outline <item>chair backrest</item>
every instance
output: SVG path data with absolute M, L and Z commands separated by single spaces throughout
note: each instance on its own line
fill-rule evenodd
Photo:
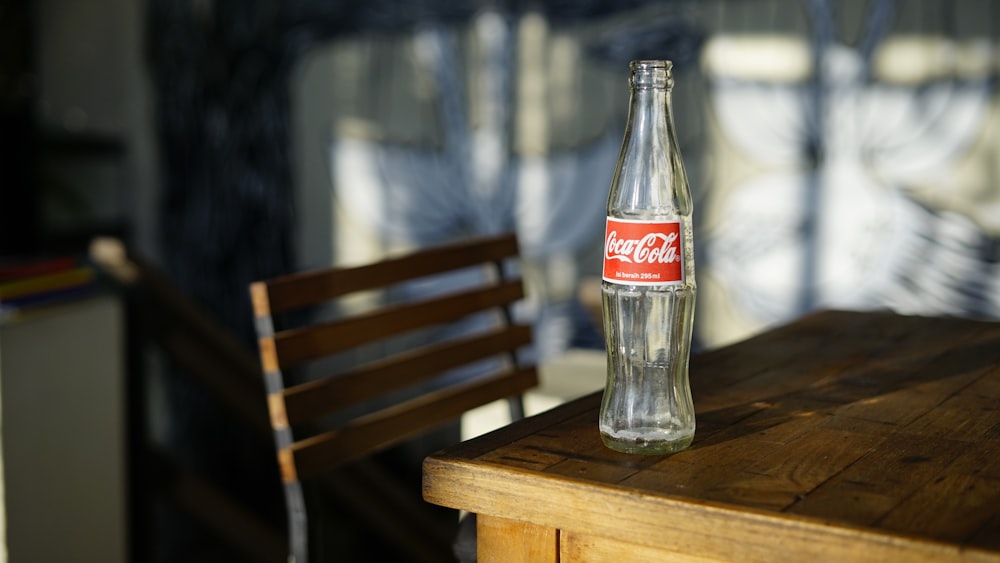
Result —
M 519 397 L 538 382 L 534 365 L 521 365 L 518 352 L 532 341 L 531 327 L 512 322 L 511 306 L 525 296 L 521 277 L 509 267 L 518 254 L 517 238 L 511 234 L 473 239 L 422 250 L 361 266 L 328 268 L 251 283 L 250 291 L 259 339 L 259 349 L 282 476 L 287 487 L 460 418 L 466 411 L 502 398 Z M 377 300 L 358 313 L 345 313 L 354 295 L 394 289 L 417 295 L 401 300 Z M 400 344 L 417 331 L 443 331 L 469 319 L 490 317 L 492 321 L 445 339 L 410 338 L 414 346 Z M 346 352 L 373 345 L 382 346 L 373 359 L 342 369 L 328 365 Z M 317 307 L 333 313 L 333 320 L 310 318 L 304 326 L 279 326 L 289 312 Z M 454 377 L 456 370 L 489 361 L 493 371 L 466 377 Z M 321 372 L 291 383 L 290 370 L 314 369 L 318 362 Z M 449 272 L 463 281 L 457 284 L 434 281 Z M 431 287 L 431 292 L 411 291 L 416 287 Z

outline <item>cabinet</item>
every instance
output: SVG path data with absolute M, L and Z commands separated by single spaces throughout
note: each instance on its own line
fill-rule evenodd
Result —
M 86 561 L 125 562 L 127 553 L 126 482 L 124 383 L 123 306 L 113 296 L 99 296 L 33 313 L 19 319 L 0 323 L 0 438 L 2 446 L 3 543 L 10 563 Z

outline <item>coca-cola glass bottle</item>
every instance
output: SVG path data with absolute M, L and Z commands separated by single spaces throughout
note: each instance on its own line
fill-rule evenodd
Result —
M 599 427 L 603 442 L 612 449 L 628 453 L 665 455 L 690 446 L 695 433 L 695 418 L 688 377 L 688 369 L 696 291 L 693 250 L 692 198 L 676 137 L 671 111 L 672 62 L 660 60 L 642 60 L 630 62 L 630 103 L 626 130 L 608 198 L 602 286 L 603 313 L 607 358 L 607 381 L 600 412 Z

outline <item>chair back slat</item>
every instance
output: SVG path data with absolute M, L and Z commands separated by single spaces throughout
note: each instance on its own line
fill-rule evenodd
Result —
M 285 390 L 284 399 L 289 424 L 293 426 L 312 421 L 337 410 L 368 401 L 381 395 L 432 379 L 446 371 L 469 363 L 479 359 L 517 350 L 531 343 L 532 334 L 529 326 L 508 326 L 469 338 L 438 343 L 380 360 L 343 372 L 334 377 L 323 378 L 294 386 Z
M 533 368 L 518 368 L 490 376 L 482 377 L 426 394 L 357 419 L 347 426 L 297 442 L 291 448 L 286 463 L 294 463 L 294 467 L 283 468 L 283 475 L 294 474 L 298 480 L 316 476 L 331 467 L 356 459 L 369 453 L 430 430 L 477 406 L 520 394 L 537 384 L 537 377 Z
M 289 329 L 275 335 L 274 340 L 279 362 L 286 367 L 292 367 L 302 362 L 330 355 L 417 329 L 455 322 L 475 313 L 509 305 L 523 297 L 523 286 L 519 280 L 503 282 L 494 286 L 426 299 L 406 304 L 391 305 L 373 312 L 304 328 Z
M 360 266 L 306 272 L 284 276 L 270 280 L 266 283 L 271 314 L 277 314 L 361 291 L 381 288 L 398 283 L 487 263 L 496 263 L 518 255 L 517 239 L 511 235 L 492 238 L 483 238 L 417 251 L 410 254 Z

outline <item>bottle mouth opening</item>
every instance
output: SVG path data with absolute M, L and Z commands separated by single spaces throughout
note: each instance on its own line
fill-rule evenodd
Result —
M 669 60 L 645 59 L 633 60 L 630 63 L 630 68 L 632 71 L 641 70 L 650 70 L 663 69 L 667 71 L 671 71 L 673 62 Z
M 630 81 L 633 87 L 646 89 L 647 88 L 657 88 L 672 89 L 673 84 L 672 71 L 672 61 L 666 60 L 632 60 L 630 64 L 631 77 Z

